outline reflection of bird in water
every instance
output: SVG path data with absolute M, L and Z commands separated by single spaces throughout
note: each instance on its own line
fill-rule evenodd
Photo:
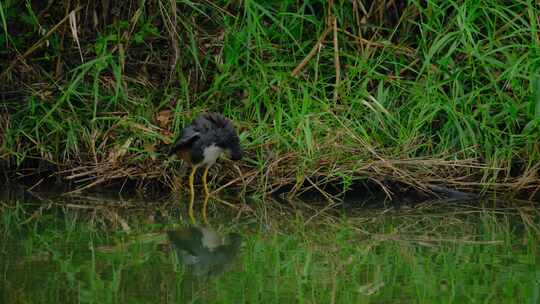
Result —
M 238 253 L 241 243 L 241 236 L 236 233 L 229 233 L 227 242 L 215 231 L 204 227 L 192 226 L 181 230 L 168 231 L 167 234 L 172 246 L 176 252 L 179 259 L 197 276 L 217 274 L 223 271 Z
M 191 124 L 183 129 L 181 135 L 175 142 L 170 150 L 169 155 L 174 154 L 178 154 L 180 158 L 192 166 L 192 170 L 189 178 L 190 196 L 189 213 L 192 223 L 196 222 L 193 214 L 194 192 L 194 187 L 193 185 L 195 172 L 200 166 L 204 166 L 203 181 L 205 196 L 203 207 L 203 214 L 205 222 L 207 222 L 206 210 L 209 194 L 207 183 L 207 176 L 209 168 L 214 164 L 219 156 L 224 153 L 228 155 L 232 160 L 241 160 L 243 153 L 237 133 L 231 121 L 220 114 L 216 113 L 203 113 L 196 118 Z

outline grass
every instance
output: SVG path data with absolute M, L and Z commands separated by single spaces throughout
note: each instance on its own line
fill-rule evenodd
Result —
M 502 1 L 329 1 L 200 1 L 111 1 L 107 8 L 90 1 L 77 2 L 65 0 L 50 7 L 29 2 L 3 1 L 0 7 L 1 45 L 1 84 L 0 155 L 8 168 L 39 167 L 34 160 L 39 160 L 70 181 L 77 181 L 82 188 L 115 181 L 137 180 L 140 187 L 156 181 L 177 190 L 176 168 L 159 153 L 189 120 L 202 111 L 220 111 L 236 121 L 249 158 L 240 165 L 245 177 L 233 183 L 266 194 L 286 184 L 297 190 L 306 185 L 344 184 L 372 181 L 392 194 L 395 182 L 426 191 L 436 184 L 472 191 L 522 192 L 534 198 L 538 190 L 540 126 L 538 8 L 534 0 Z M 237 177 L 237 171 L 227 164 L 226 177 Z M 225 184 L 217 177 L 213 183 Z
M 52 208 L 32 218 L 28 203 L 14 204 L 4 203 L 1 222 L 0 265 L 3 286 L 0 290 L 0 299 L 7 303 L 38 302 L 138 303 L 157 302 L 184 302 L 192 299 L 194 303 L 371 303 L 389 302 L 442 303 L 468 302 L 509 303 L 537 303 L 540 295 L 540 269 L 538 265 L 538 213 L 528 205 L 511 207 L 495 206 L 489 202 L 471 202 L 467 205 L 439 204 L 424 204 L 414 208 L 396 210 L 392 208 L 367 210 L 353 216 L 319 216 L 307 223 L 304 212 L 289 221 L 282 221 L 274 215 L 273 204 L 266 204 L 268 219 L 234 221 L 214 219 L 221 231 L 238 231 L 244 239 L 240 255 L 230 271 L 220 276 L 203 279 L 190 277 L 184 268 L 176 263 L 168 246 L 161 244 L 164 238 L 155 236 L 176 225 L 178 219 L 166 208 L 154 215 L 161 221 L 152 221 L 147 212 L 127 214 L 104 208 L 91 212 Z M 118 212 L 132 230 L 128 233 L 111 217 L 102 215 L 109 212 Z

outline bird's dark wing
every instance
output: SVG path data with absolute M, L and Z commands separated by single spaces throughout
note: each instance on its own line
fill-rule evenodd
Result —
M 190 125 L 182 130 L 182 132 L 181 136 L 177 138 L 177 139 L 172 146 L 169 152 L 169 156 L 175 153 L 179 150 L 186 147 L 189 147 L 193 142 L 194 141 L 199 138 L 200 134 L 200 133 L 195 130 L 193 126 Z

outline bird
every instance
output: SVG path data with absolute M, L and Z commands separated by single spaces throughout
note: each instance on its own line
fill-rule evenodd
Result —
M 241 236 L 237 233 L 230 233 L 227 238 L 228 242 L 214 230 L 206 227 L 196 226 L 194 225 L 184 229 L 167 231 L 168 238 L 173 248 L 181 262 L 190 268 L 195 275 L 199 276 L 217 274 L 223 271 L 228 264 L 232 261 L 239 251 L 242 240 Z
M 208 223 L 206 212 L 209 194 L 207 182 L 208 169 L 215 164 L 220 155 L 225 154 L 233 161 L 237 161 L 242 159 L 244 153 L 236 130 L 231 120 L 218 113 L 204 112 L 183 129 L 179 137 L 174 141 L 169 152 L 169 156 L 175 154 L 181 159 L 191 166 L 192 170 L 189 176 L 190 197 L 189 210 L 189 217 L 194 225 L 196 222 L 193 212 L 194 196 L 194 177 L 196 172 L 199 167 L 204 167 L 204 172 L 202 178 L 205 193 L 205 197 L 203 207 L 203 215 L 205 223 Z

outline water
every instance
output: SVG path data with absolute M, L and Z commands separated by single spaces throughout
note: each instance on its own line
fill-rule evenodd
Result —
M 213 229 L 197 226 L 179 225 L 178 220 L 178 198 L 160 199 L 149 201 L 135 198 L 125 199 L 101 193 L 89 196 L 77 195 L 63 196 L 53 192 L 29 193 L 18 191 L 3 192 L 2 233 L 0 240 L 0 268 L 1 274 L 0 303 L 35 302 L 56 303 L 91 302 L 103 303 L 116 302 L 140 302 L 144 303 L 190 301 L 202 294 L 208 297 L 204 284 L 215 276 L 220 275 L 234 267 L 230 265 L 238 253 L 239 245 L 231 251 L 226 241 L 211 248 L 212 252 L 196 263 L 186 263 L 178 252 L 188 248 L 197 260 L 202 251 L 188 247 L 197 240 L 180 239 L 188 231 L 203 231 L 212 235 L 214 240 L 225 236 Z M 210 266 L 208 257 L 214 258 L 221 257 Z
M 179 199 L 164 200 L 120 199 L 104 195 L 64 197 L 36 194 L 24 197 L 11 195 L 3 197 L 0 227 L 0 303 L 243 303 L 287 303 L 304 302 L 317 303 L 422 302 L 426 303 L 463 301 L 538 303 L 540 291 L 540 277 L 538 241 L 540 234 L 537 206 L 530 204 L 503 205 L 499 202 L 445 201 L 419 203 L 412 207 L 402 204 L 380 208 L 347 210 L 343 217 L 341 208 L 331 216 L 309 208 L 283 210 L 287 205 L 270 201 L 252 206 L 257 212 L 244 214 L 237 218 L 237 211 L 225 207 L 213 208 L 212 227 L 189 226 L 178 209 Z M 296 202 L 297 208 L 304 203 Z

